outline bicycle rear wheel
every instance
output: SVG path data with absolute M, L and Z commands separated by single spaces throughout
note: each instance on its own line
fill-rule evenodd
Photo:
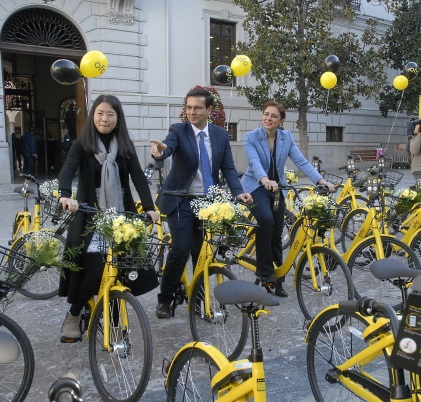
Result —
M 19 292 L 25 296 L 33 299 L 44 300 L 57 296 L 59 287 L 60 275 L 60 269 L 55 267 L 41 267 L 22 288 L 18 289 Z M 24 254 L 26 253 L 25 248 L 26 237 L 24 236 L 11 246 L 11 250 Z M 52 236 L 58 240 L 62 244 L 61 251 L 64 252 L 65 242 L 65 237 L 55 234 Z M 13 259 L 9 259 L 9 263 L 11 267 L 23 262 L 19 262 Z
M 207 342 L 213 345 L 217 348 L 231 361 L 237 359 L 243 351 L 248 338 L 249 326 L 248 318 L 234 305 L 221 305 L 214 296 L 213 291 L 216 285 L 228 280 L 236 280 L 235 276 L 229 269 L 210 266 L 209 272 L 210 292 L 210 304 L 211 316 L 209 317 L 204 314 L 204 303 L 203 272 L 194 286 L 190 299 L 189 319 L 193 340 Z
M 375 249 L 375 239 L 371 237 L 362 241 L 354 250 L 349 258 L 348 265 L 351 272 L 355 289 L 355 296 L 358 300 L 361 296 L 374 297 L 377 301 L 389 304 L 398 310 L 402 305 L 402 295 L 400 289 L 393 285 L 393 280 L 379 280 L 372 275 L 369 268 L 372 262 L 378 259 Z M 396 238 L 387 237 L 382 235 L 381 240 L 383 247 L 384 257 L 396 260 L 409 267 L 417 270 L 421 269 L 421 265 L 416 253 L 412 248 Z
M 35 362 L 33 350 L 29 339 L 21 327 L 13 320 L 4 314 L 0 312 L 0 346 L 2 350 L 0 358 L 0 401 L 3 402 L 7 401 L 18 402 L 24 401 L 30 389 L 33 379 L 35 367 Z
M 100 395 L 107 401 L 138 401 L 144 393 L 151 374 L 152 360 L 152 337 L 147 317 L 139 301 L 129 292 L 111 291 L 108 309 L 110 313 L 110 337 L 109 341 L 110 351 L 105 350 L 104 343 L 103 299 L 99 300 L 93 313 L 89 336 L 89 361 L 94 383 Z
M 193 346 L 180 353 L 174 362 L 171 370 L 166 381 L 167 395 L 167 402 L 188 401 L 213 401 L 217 399 L 217 394 L 212 391 L 211 384 L 212 377 L 221 369 L 210 355 L 199 349 Z
M 323 309 L 342 300 L 352 300 L 354 297 L 354 289 L 351 274 L 346 264 L 337 252 L 322 246 L 314 246 L 311 248 L 312 260 L 316 273 L 316 278 L 318 289 L 314 290 L 309 265 L 309 261 L 306 255 L 301 259 L 297 268 L 296 283 L 296 290 L 299 305 L 306 319 L 311 320 Z M 324 276 L 321 267 L 324 265 L 327 271 Z
M 308 336 L 307 357 L 307 371 L 310 384 L 316 402 L 347 402 L 361 400 L 343 385 L 339 376 L 334 376 L 340 372 L 336 371 L 336 367 L 369 346 L 369 341 L 363 341 L 361 334 L 369 324 L 358 314 L 340 314 L 338 308 L 334 308 L 325 311 L 317 317 L 311 327 Z M 360 377 L 363 384 L 363 380 L 385 386 L 385 393 L 390 392 L 390 378 L 385 354 L 371 356 L 355 365 L 348 371 L 356 373 L 352 376 L 358 384 Z

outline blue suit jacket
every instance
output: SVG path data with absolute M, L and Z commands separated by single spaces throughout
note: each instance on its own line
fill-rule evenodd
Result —
M 270 149 L 266 131 L 262 127 L 247 133 L 244 138 L 244 147 L 246 156 L 248 163 L 248 167 L 241 180 L 244 191 L 251 193 L 259 187 L 261 178 L 268 175 L 270 164 Z M 314 183 L 323 178 L 320 174 L 303 155 L 296 144 L 290 132 L 290 131 L 278 129 L 276 143 L 276 168 L 281 182 L 286 184 L 284 169 L 288 156 L 300 170 Z
M 177 123 L 170 126 L 168 135 L 163 142 L 167 145 L 167 149 L 163 153 L 162 158 L 154 158 L 157 160 L 162 160 L 172 155 L 172 164 L 170 172 L 164 182 L 160 193 L 157 199 L 156 204 L 163 214 L 168 214 L 173 211 L 181 200 L 179 197 L 170 196 L 166 196 L 161 193 L 165 190 L 188 190 L 191 185 L 199 167 L 199 153 L 196 138 L 190 122 L 184 123 Z M 227 131 L 220 127 L 209 123 L 208 127 L 212 151 L 212 174 L 214 185 L 219 184 L 219 171 L 221 170 L 233 195 L 236 196 L 244 192 L 239 180 L 237 171 L 235 168 Z

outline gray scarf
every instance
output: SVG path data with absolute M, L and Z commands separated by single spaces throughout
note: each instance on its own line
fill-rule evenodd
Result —
M 118 144 L 115 136 L 110 143 L 110 150 L 108 154 L 106 151 L 105 146 L 102 141 L 98 138 L 98 146 L 101 153 L 95 154 L 95 157 L 102 166 L 101 177 L 101 184 L 99 190 L 98 202 L 101 209 L 105 209 L 114 208 L 118 211 L 124 211 L 124 206 L 118 166 L 116 162 L 116 159 L 118 151 Z

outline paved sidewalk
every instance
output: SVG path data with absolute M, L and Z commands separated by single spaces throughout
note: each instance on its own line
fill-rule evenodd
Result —
M 30 338 L 35 353 L 36 369 L 34 381 L 27 400 L 35 402 L 46 402 L 49 385 L 66 372 L 72 372 L 82 383 L 84 401 L 100 401 L 91 377 L 89 366 L 87 343 L 86 337 L 82 343 L 66 345 L 59 342 L 61 326 L 68 306 L 64 299 L 56 298 L 45 301 L 32 300 L 17 294 L 11 307 L 7 310 L 7 314 L 18 322 L 24 329 Z M 286 278 L 286 289 L 290 297 L 281 300 L 280 306 L 274 307 L 270 315 L 261 319 L 261 340 L 264 351 L 268 398 L 268 402 L 304 402 L 313 401 L 306 373 L 306 345 L 304 341 L 305 334 L 303 328 L 304 320 L 299 308 L 293 284 L 292 271 Z M 154 359 L 152 375 L 147 390 L 142 400 L 165 402 L 164 379 L 161 373 L 163 358 L 170 359 L 181 346 L 191 340 L 187 310 L 185 304 L 176 309 L 176 318 L 168 320 L 158 320 L 155 315 L 157 289 L 139 298 L 146 312 L 151 326 L 154 342 Z M 0 244 L 6 246 L 11 234 L 12 222 L 15 212 L 23 206 L 22 198 L 13 192 L 14 185 L 0 185 Z M 407 187 L 414 184 L 414 180 L 409 170 L 402 170 L 404 177 L 398 187 Z M 305 184 L 306 180 L 300 178 L 300 184 Z M 344 172 L 331 172 L 342 176 Z M 243 356 L 248 354 L 247 348 Z

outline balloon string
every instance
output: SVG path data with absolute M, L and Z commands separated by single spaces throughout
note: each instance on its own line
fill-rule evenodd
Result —
M 83 77 L 84 96 L 85 106 L 85 113 L 87 116 L 88 112 L 88 103 L 87 86 L 87 78 Z
M 398 105 L 393 122 L 393 123 L 391 127 L 388 139 L 384 151 L 383 149 L 384 154 L 387 150 L 388 149 L 391 138 L 392 132 L 396 122 L 398 113 L 399 113 L 399 109 L 400 109 L 404 94 L 404 91 L 406 90 L 402 90 L 402 94 L 400 99 Z
M 232 102 L 233 88 L 234 84 L 232 81 L 230 95 L 229 107 L 228 118 L 226 122 L 226 127 L 228 132 L 229 130 L 229 124 L 231 120 L 231 116 L 232 108 L 231 106 Z
M 325 108 L 325 115 L 328 115 L 328 101 L 329 97 L 330 89 L 328 89 L 327 94 Z

